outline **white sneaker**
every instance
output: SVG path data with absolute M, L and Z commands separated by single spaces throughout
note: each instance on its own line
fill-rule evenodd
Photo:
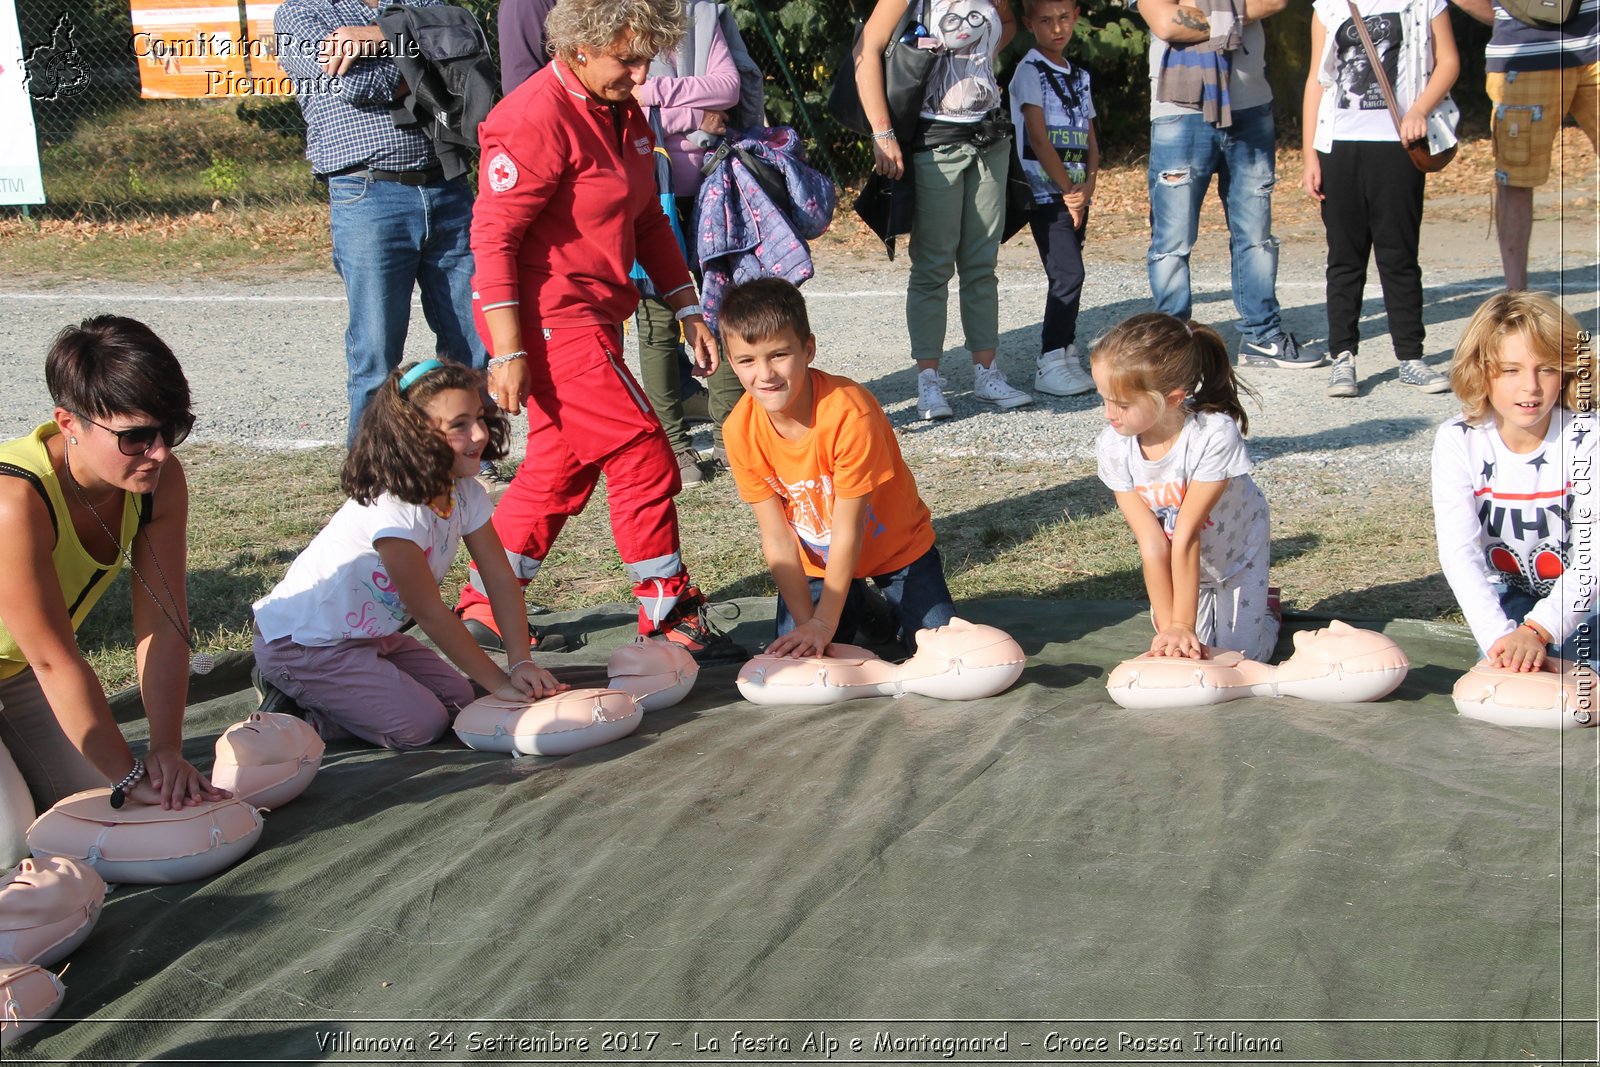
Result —
M 918 372 L 918 408 L 920 417 L 925 420 L 947 419 L 953 415 L 953 411 L 946 399 L 943 390 L 946 382 L 933 367 Z
M 1055 349 L 1038 356 L 1034 387 L 1037 392 L 1063 397 L 1083 394 L 1093 391 L 1095 387 L 1092 377 L 1083 369 L 1076 345 L 1071 345 L 1064 349 Z
M 995 366 L 986 368 L 978 364 L 974 364 L 974 373 L 975 381 L 973 393 L 974 397 L 982 402 L 994 404 L 1002 410 L 1009 410 L 1033 403 L 1033 396 L 1010 385 L 1003 371 Z

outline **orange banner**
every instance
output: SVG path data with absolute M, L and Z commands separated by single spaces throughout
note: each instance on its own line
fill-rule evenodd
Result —
M 279 64 L 272 20 L 277 4 L 242 4 L 225 0 L 132 0 L 133 50 L 140 74 L 142 98 L 196 98 L 293 95 L 292 83 Z

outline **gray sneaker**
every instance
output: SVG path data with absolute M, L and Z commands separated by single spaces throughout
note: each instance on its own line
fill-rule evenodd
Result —
M 1285 332 L 1268 342 L 1254 342 L 1247 339 L 1242 343 L 1238 353 L 1238 365 L 1242 367 L 1304 369 L 1322 366 L 1326 361 L 1325 356 L 1302 350 L 1297 340 L 1292 334 Z
M 706 478 L 699 461 L 699 454 L 692 445 L 687 445 L 675 452 L 675 457 L 682 485 L 686 488 L 702 484 Z
M 1326 392 L 1329 397 L 1355 397 L 1359 395 L 1355 364 L 1355 353 L 1346 349 L 1334 358 Z
M 305 718 L 305 712 L 286 694 L 265 679 L 259 667 L 253 666 L 251 672 L 252 685 L 258 700 L 258 711 L 262 713 L 286 714 L 301 718 Z
M 1421 359 L 1399 360 L 1398 381 L 1413 386 L 1426 393 L 1439 393 L 1448 392 L 1451 388 L 1450 379 L 1427 365 Z

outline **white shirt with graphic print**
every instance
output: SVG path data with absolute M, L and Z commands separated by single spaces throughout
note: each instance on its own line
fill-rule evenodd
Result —
M 1483 651 L 1518 625 L 1501 609 L 1499 587 L 1509 586 L 1540 599 L 1526 617 L 1548 632 L 1557 646 L 1588 617 L 1595 603 L 1598 506 L 1594 489 L 1597 437 L 1595 416 L 1555 408 L 1542 447 L 1531 453 L 1510 452 L 1492 421 L 1474 426 L 1458 415 L 1439 427 L 1432 455 L 1432 492 L 1435 528 L 1441 568 L 1478 644 Z
M 1253 466 L 1235 419 L 1223 413 L 1201 412 L 1188 414 L 1177 441 L 1166 455 L 1154 462 L 1145 458 L 1137 439 L 1106 426 L 1096 442 L 1099 477 L 1113 492 L 1135 491 L 1157 517 L 1168 537 L 1172 536 L 1187 487 L 1191 482 L 1230 482 L 1212 509 L 1201 534 L 1200 570 L 1202 582 L 1225 583 L 1256 559 L 1264 566 L 1270 555 L 1270 523 L 1267 502 L 1250 475 Z
M 1002 102 L 994 65 L 1003 29 L 998 10 L 992 0 L 906 0 L 915 10 L 913 24 L 926 12 L 926 30 L 944 47 L 928 78 L 921 115 L 922 119 L 961 123 L 976 123 Z
M 1349 12 L 1349 0 L 1316 0 L 1312 8 L 1325 33 L 1324 55 L 1319 58 L 1322 64 L 1323 102 L 1319 109 L 1319 130 L 1325 120 L 1329 125 L 1331 140 L 1356 141 L 1398 141 L 1398 135 L 1370 60 Z M 1429 21 L 1446 10 L 1445 0 L 1357 0 L 1356 4 L 1383 69 L 1402 109 L 1407 108 L 1419 89 L 1410 85 L 1409 64 L 1402 62 L 1420 42 L 1407 40 L 1408 27 L 1415 21 L 1404 16 L 1411 4 L 1427 3 Z M 1331 147 L 1318 146 L 1318 150 L 1331 151 Z M 1426 40 L 1419 47 L 1431 47 Z
M 1090 92 L 1089 72 L 1081 67 L 1056 65 L 1034 48 L 1018 64 L 1009 86 L 1011 114 L 1019 160 L 1037 203 L 1057 201 L 1063 193 L 1036 157 L 1028 138 L 1022 110 L 1025 104 L 1041 108 L 1048 136 L 1070 177 L 1078 184 L 1086 179 L 1091 122 L 1096 114 Z M 1051 86 L 1050 79 L 1061 92 Z
M 385 637 L 398 631 L 409 613 L 396 592 L 374 544 L 382 538 L 400 538 L 414 542 L 422 550 L 435 581 L 442 582 L 464 538 L 489 521 L 493 510 L 484 487 L 471 477 L 454 481 L 454 505 L 448 518 L 439 517 L 428 505 L 411 505 L 385 493 L 368 506 L 349 499 L 291 565 L 289 571 L 272 591 L 253 605 L 256 625 L 267 642 L 287 636 L 303 646 L 330 646 L 347 640 Z

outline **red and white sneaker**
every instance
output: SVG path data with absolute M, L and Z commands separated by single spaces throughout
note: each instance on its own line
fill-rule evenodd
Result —
M 724 663 L 742 663 L 749 658 L 749 653 L 711 623 L 707 613 L 709 605 L 697 586 L 688 586 L 681 595 L 672 610 L 655 631 L 646 636 L 659 640 L 671 641 L 683 647 L 699 664 Z

